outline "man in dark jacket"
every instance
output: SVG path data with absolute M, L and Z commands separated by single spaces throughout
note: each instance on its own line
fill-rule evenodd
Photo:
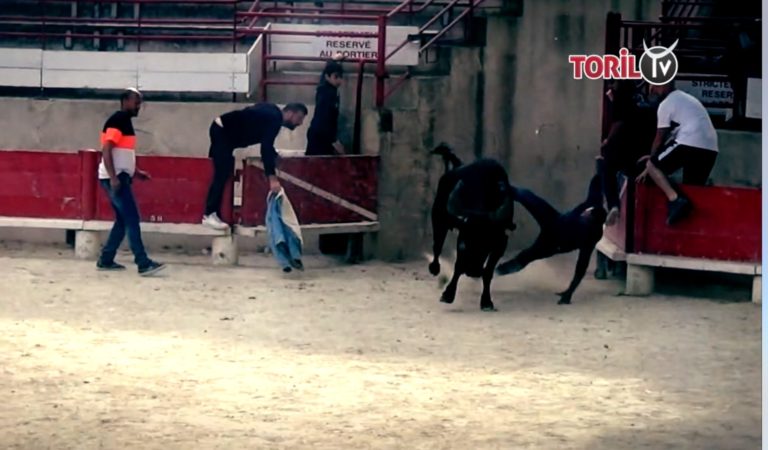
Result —
M 579 250 L 579 255 L 572 281 L 566 290 L 558 294 L 561 298 L 558 304 L 570 304 L 572 295 L 585 275 L 593 250 L 602 236 L 603 226 L 607 214 L 602 205 L 602 193 L 600 175 L 595 175 L 591 180 L 587 199 L 570 211 L 562 214 L 543 199 L 526 189 L 518 188 L 514 191 L 515 200 L 524 206 L 538 223 L 541 231 L 535 242 L 512 259 L 499 265 L 496 270 L 497 274 L 504 275 L 518 272 L 534 261 L 551 257 L 556 254 Z
M 224 188 L 235 167 L 233 153 L 235 149 L 260 144 L 265 174 L 269 180 L 270 190 L 276 193 L 281 189 L 275 172 L 277 155 L 273 144 L 282 126 L 292 130 L 301 125 L 307 113 L 307 107 L 300 103 L 292 103 L 285 106 L 282 110 L 276 105 L 269 103 L 261 103 L 253 106 L 223 114 L 215 119 L 209 128 L 210 142 L 209 158 L 213 160 L 214 174 L 207 197 L 205 212 L 201 223 L 215 229 L 225 229 L 229 226 L 219 218 L 219 211 Z
M 314 115 L 307 133 L 307 142 L 306 155 L 312 156 L 342 154 L 344 149 L 337 138 L 339 113 L 339 96 L 338 89 L 343 81 L 343 67 L 338 61 L 334 60 L 328 62 L 321 75 L 321 79 L 316 91 Z

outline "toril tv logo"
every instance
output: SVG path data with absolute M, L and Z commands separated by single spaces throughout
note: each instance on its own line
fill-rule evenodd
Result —
M 581 79 L 585 77 L 589 79 L 630 79 L 637 80 L 642 79 L 653 85 L 664 85 L 673 80 L 678 71 L 678 61 L 673 51 L 678 43 L 677 39 L 669 48 L 658 46 L 649 47 L 643 40 L 644 52 L 640 59 L 639 66 L 636 61 L 636 57 L 625 48 L 620 49 L 619 55 L 570 55 L 568 59 L 573 66 L 573 73 L 574 79 Z

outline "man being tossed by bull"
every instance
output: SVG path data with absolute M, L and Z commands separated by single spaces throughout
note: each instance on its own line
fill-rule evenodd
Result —
M 547 258 L 557 254 L 580 250 L 573 278 L 568 288 L 560 294 L 559 304 L 570 304 L 572 295 L 585 275 L 593 250 L 600 239 L 607 214 L 602 203 L 603 196 L 600 176 L 595 174 L 590 183 L 587 199 L 569 212 L 562 214 L 541 198 L 529 190 L 512 186 L 504 169 L 498 162 L 488 159 L 481 159 L 464 166 L 447 145 L 442 144 L 431 153 L 443 156 L 446 171 L 440 180 L 432 210 L 433 238 L 433 259 L 429 266 L 430 273 L 437 276 L 440 271 L 439 258 L 448 230 L 454 228 L 459 229 L 457 258 L 453 276 L 439 300 L 451 304 L 455 298 L 458 279 L 462 274 L 483 279 L 483 292 L 481 298 L 481 310 L 494 310 L 490 292 L 490 282 L 494 272 L 501 275 L 518 272 L 535 260 Z M 513 205 L 515 201 L 523 205 L 539 224 L 541 231 L 535 242 L 512 259 L 495 267 L 507 247 L 506 230 L 515 230 Z
M 497 274 L 504 275 L 518 272 L 535 260 L 544 259 L 557 254 L 579 250 L 575 271 L 571 282 L 566 290 L 558 294 L 560 298 L 558 304 L 570 304 L 572 295 L 585 275 L 593 251 L 597 243 L 601 239 L 603 227 L 607 214 L 602 204 L 601 178 L 595 174 L 590 183 L 587 199 L 570 211 L 562 214 L 544 200 L 527 189 L 517 188 L 515 192 L 515 200 L 526 208 L 540 226 L 540 234 L 532 245 L 510 260 L 499 265 L 496 270 Z

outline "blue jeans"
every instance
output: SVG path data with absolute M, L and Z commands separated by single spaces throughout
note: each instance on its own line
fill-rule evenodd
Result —
M 133 254 L 136 265 L 141 268 L 149 265 L 150 261 L 146 253 L 141 237 L 139 212 L 131 189 L 132 179 L 127 173 L 121 173 L 117 176 L 120 181 L 120 187 L 116 191 L 111 188 L 109 179 L 101 179 L 100 183 L 106 192 L 115 213 L 115 222 L 101 253 L 100 262 L 105 263 L 113 262 L 117 251 L 127 233 L 130 248 Z

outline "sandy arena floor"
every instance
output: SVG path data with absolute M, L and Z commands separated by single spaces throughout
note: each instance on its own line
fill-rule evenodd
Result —
M 0 447 L 15 449 L 540 449 L 757 449 L 760 444 L 760 307 L 750 303 L 714 299 L 659 296 L 643 299 L 614 296 L 622 288 L 619 281 L 597 282 L 589 274 L 571 306 L 557 306 L 553 293 L 566 287 L 574 258 L 567 256 L 535 264 L 519 274 L 494 280 L 494 297 L 499 313 L 479 312 L 480 282 L 463 279 L 455 306 L 439 304 L 437 282 L 426 273 L 426 263 L 398 265 L 374 263 L 344 268 L 320 257 L 308 260 L 305 274 L 282 275 L 264 255 L 247 259 L 249 267 L 213 268 L 201 257 L 162 255 L 157 258 L 174 263 L 162 278 L 142 279 L 134 273 L 95 273 L 93 263 L 71 259 L 69 251 L 0 249 Z

